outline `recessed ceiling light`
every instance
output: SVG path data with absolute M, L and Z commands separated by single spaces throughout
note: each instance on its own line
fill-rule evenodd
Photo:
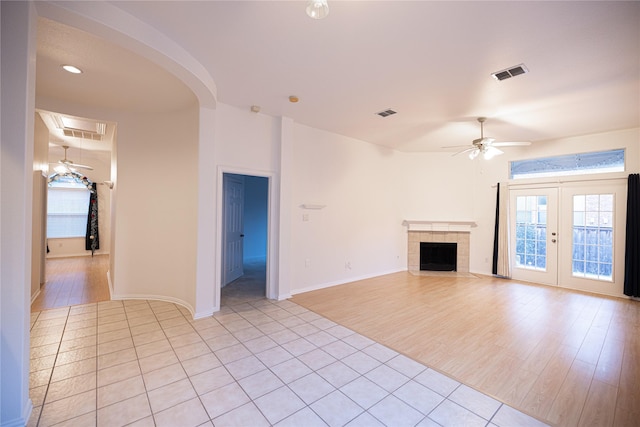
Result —
M 68 72 L 75 74 L 79 74 L 82 73 L 82 70 L 72 65 L 62 65 L 62 68 Z

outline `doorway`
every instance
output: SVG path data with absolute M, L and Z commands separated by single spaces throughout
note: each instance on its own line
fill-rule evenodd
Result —
M 626 188 L 624 180 L 602 180 L 583 182 L 569 182 L 547 187 L 510 189 L 511 235 L 511 255 L 512 277 L 516 279 L 615 296 L 623 296 Z
M 222 240 L 221 300 L 225 305 L 244 302 L 265 297 L 267 293 L 268 228 L 269 194 L 269 181 L 267 177 L 229 173 L 223 173 Z

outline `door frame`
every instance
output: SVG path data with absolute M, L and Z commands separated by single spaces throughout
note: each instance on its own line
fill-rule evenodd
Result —
M 277 177 L 274 173 L 267 171 L 226 166 L 218 166 L 216 180 L 217 195 L 216 200 L 216 234 L 215 239 L 216 243 L 215 270 L 215 306 L 214 311 L 220 311 L 220 298 L 222 285 L 223 231 L 224 190 L 223 185 L 223 177 L 224 173 L 268 178 L 268 207 L 266 279 L 266 299 L 279 299 L 280 291 L 279 281 L 277 279 L 279 258 L 278 253 L 278 196 L 278 189 L 275 181 Z

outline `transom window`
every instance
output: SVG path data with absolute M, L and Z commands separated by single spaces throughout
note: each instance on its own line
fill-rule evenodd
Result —
M 544 158 L 522 160 L 510 162 L 510 179 L 538 178 L 542 177 L 591 174 L 597 173 L 624 172 L 625 168 L 625 149 L 617 149 L 605 151 L 564 155 Z

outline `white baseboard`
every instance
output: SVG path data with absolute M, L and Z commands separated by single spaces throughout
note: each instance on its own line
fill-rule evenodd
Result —
M 109 294 L 110 300 L 113 299 L 113 285 L 111 281 L 110 272 L 108 269 L 107 274 L 107 278 Z
M 201 319 L 203 318 L 210 317 L 217 311 L 219 311 L 220 310 L 211 309 L 213 310 L 209 310 L 202 312 L 195 313 L 193 317 L 195 321 L 196 320 Z
M 34 304 L 33 303 L 38 296 L 39 296 L 41 292 L 41 288 L 39 288 L 37 292 L 33 295 L 32 295 L 30 304 Z
M 57 254 L 50 254 L 46 255 L 46 259 L 68 258 L 73 257 L 91 257 L 91 255 L 90 251 L 86 252 L 77 253 Z M 95 252 L 94 255 L 109 255 L 109 252 Z
M 139 299 L 160 301 L 172 303 L 180 305 L 187 309 L 190 313 L 193 319 L 195 319 L 194 309 L 186 302 L 182 300 L 177 298 L 158 295 L 151 295 L 129 294 L 113 294 L 112 292 L 111 297 L 112 300 L 120 300 Z
M 23 427 L 27 425 L 31 414 L 33 410 L 33 404 L 31 399 L 27 399 L 27 401 L 23 409 L 23 413 L 21 418 L 11 419 L 13 420 L 4 421 L 0 423 L 0 427 Z

